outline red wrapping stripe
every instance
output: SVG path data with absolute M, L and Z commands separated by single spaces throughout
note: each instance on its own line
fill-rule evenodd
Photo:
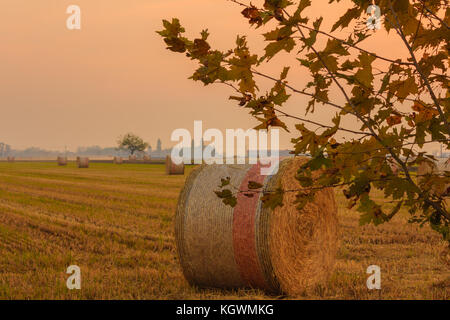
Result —
M 248 285 L 253 287 L 264 288 L 268 287 L 258 260 L 258 255 L 256 249 L 255 224 L 255 219 L 259 198 L 259 194 L 256 193 L 252 198 L 247 197 L 242 193 L 237 194 L 237 204 L 234 209 L 233 222 L 233 242 L 235 259 L 240 273 L 243 280 Z M 240 186 L 240 190 L 248 190 L 248 181 L 254 181 L 263 184 L 265 176 L 260 175 L 261 166 L 258 164 L 251 167 L 248 171 Z

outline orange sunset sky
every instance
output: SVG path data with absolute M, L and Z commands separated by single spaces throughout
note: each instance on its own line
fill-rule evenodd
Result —
M 223 50 L 232 48 L 237 34 L 248 34 L 250 46 L 260 53 L 264 47 L 260 30 L 251 29 L 240 13 L 243 8 L 225 0 L 57 0 L 2 0 L 0 15 L 0 109 L 0 140 L 18 149 L 34 146 L 55 150 L 74 149 L 79 146 L 99 145 L 103 147 L 114 146 L 117 136 L 130 131 L 140 135 L 154 147 L 158 138 L 162 139 L 164 148 L 176 144 L 170 141 L 170 135 L 175 128 L 186 128 L 193 132 L 193 120 L 203 120 L 204 128 L 253 128 L 257 123 L 246 111 L 227 99 L 232 92 L 227 87 L 215 86 L 207 87 L 188 79 L 196 66 L 182 55 L 167 51 L 161 37 L 154 32 L 162 29 L 162 19 L 180 18 L 190 37 L 196 35 L 204 28 L 209 28 L 211 46 Z M 399 38 L 394 34 L 387 35 L 384 31 L 380 31 L 361 45 L 368 50 L 382 52 L 385 57 L 396 58 L 405 54 Z M 284 65 L 292 65 L 289 82 L 301 89 L 308 80 L 307 71 L 296 64 L 293 56 L 281 55 L 261 69 L 278 76 Z M 349 8 L 350 2 L 343 1 L 329 6 L 328 0 L 316 0 L 308 13 L 312 17 L 324 16 L 323 30 L 329 31 L 339 16 Z M 66 9 L 71 3 L 81 7 L 81 30 L 67 30 L 66 25 Z M 289 100 L 286 110 L 303 116 L 308 98 L 299 96 Z M 335 111 L 320 105 L 315 120 L 329 119 Z M 290 147 L 289 134 L 282 134 L 281 148 Z M 334 91 L 331 96 L 342 102 L 340 94 Z M 358 124 L 349 122 L 345 125 L 355 128 Z M 270 84 L 263 81 L 260 87 Z M 258 5 L 262 2 L 256 0 L 252 2 Z

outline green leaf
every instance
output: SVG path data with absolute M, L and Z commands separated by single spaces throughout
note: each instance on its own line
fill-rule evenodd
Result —
M 224 190 L 220 191 L 214 191 L 217 196 L 222 199 L 222 202 L 226 205 L 233 207 L 235 207 L 237 203 L 237 199 L 228 188 Z
M 289 38 L 284 39 L 279 41 L 273 42 L 266 46 L 265 51 L 265 57 L 269 60 L 273 58 L 276 54 L 283 50 L 289 53 L 294 48 L 296 43 L 295 43 L 294 39 L 293 39 L 289 37 Z
M 284 67 L 284 68 L 280 76 L 280 80 L 285 80 L 287 77 L 288 73 L 290 69 L 290 67 Z
M 418 87 L 415 81 L 414 77 L 409 77 L 405 80 L 396 80 L 391 82 L 389 86 L 391 91 L 396 93 L 396 95 L 401 103 L 402 102 L 411 94 L 415 94 L 418 93 Z
M 311 5 L 311 1 L 309 0 L 301 0 L 298 6 L 297 13 L 300 14 L 303 10 Z
M 264 186 L 263 185 L 257 182 L 253 181 L 249 181 L 248 184 L 248 189 L 251 190 L 260 189 Z
M 283 202 L 284 192 L 281 187 L 279 187 L 273 192 L 266 192 L 262 198 L 264 208 L 270 208 L 273 210 L 277 207 L 281 207 L 283 206 Z
M 295 202 L 293 202 L 297 204 L 297 210 L 302 210 L 308 203 L 313 201 L 315 197 L 315 193 L 313 192 L 305 192 L 299 191 L 301 192 L 297 193 Z
M 336 39 L 328 39 L 328 40 L 324 53 L 329 54 L 337 54 L 342 56 L 346 56 L 350 54 L 349 53 L 342 45 L 342 42 Z
M 221 187 L 224 187 L 230 184 L 231 177 L 230 179 L 230 177 L 226 177 L 224 180 L 222 177 L 221 182 Z
M 361 16 L 362 10 L 357 7 L 348 10 L 333 26 L 331 30 L 331 32 L 335 31 L 338 27 L 341 27 L 341 29 L 347 27 L 352 20 Z

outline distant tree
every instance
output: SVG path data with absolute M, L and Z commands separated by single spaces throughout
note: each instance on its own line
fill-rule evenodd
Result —
M 127 150 L 132 155 L 137 151 L 141 152 L 145 150 L 148 146 L 148 143 L 144 142 L 143 139 L 131 133 L 128 133 L 123 136 L 119 137 L 117 141 L 118 147 L 118 149 L 123 150 Z

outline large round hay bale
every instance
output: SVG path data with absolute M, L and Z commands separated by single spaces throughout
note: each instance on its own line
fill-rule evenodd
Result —
M 78 165 L 80 161 L 80 157 L 78 155 L 76 158 L 76 164 Z
M 151 161 L 151 157 L 147 155 L 144 155 L 143 157 L 143 161 L 146 162 L 147 162 Z
M 79 157 L 78 162 L 78 168 L 89 168 L 89 158 L 85 157 Z
M 15 157 L 11 156 L 8 156 L 7 159 L 7 161 L 11 163 L 15 162 Z
M 121 157 L 114 157 L 113 162 L 115 164 L 123 164 L 123 158 Z
M 184 163 L 182 163 L 178 165 L 173 162 L 170 156 L 166 156 L 166 164 L 165 162 L 166 174 L 169 175 L 184 175 L 185 168 Z
M 307 204 L 300 213 L 297 208 L 295 192 L 285 192 L 284 197 L 284 205 L 273 210 L 263 206 L 260 193 L 250 198 L 241 193 L 237 195 L 238 203 L 234 208 L 224 205 L 214 192 L 222 177 L 231 177 L 231 185 L 247 191 L 248 181 L 255 181 L 263 185 L 266 191 L 275 190 L 280 186 L 285 190 L 302 189 L 295 177 L 297 171 L 306 160 L 302 158 L 292 158 L 281 161 L 278 173 L 272 176 L 260 176 L 260 165 L 203 165 L 198 167 L 190 174 L 180 195 L 177 207 L 175 233 L 179 257 L 184 275 L 190 284 L 202 287 L 236 288 L 245 287 L 259 288 L 272 293 L 300 294 L 326 281 L 333 268 L 338 243 L 337 238 L 337 207 L 332 189 L 323 189 L 316 194 L 313 202 Z
M 66 166 L 67 164 L 67 157 L 63 157 L 59 156 L 57 158 L 57 164 L 60 166 Z

